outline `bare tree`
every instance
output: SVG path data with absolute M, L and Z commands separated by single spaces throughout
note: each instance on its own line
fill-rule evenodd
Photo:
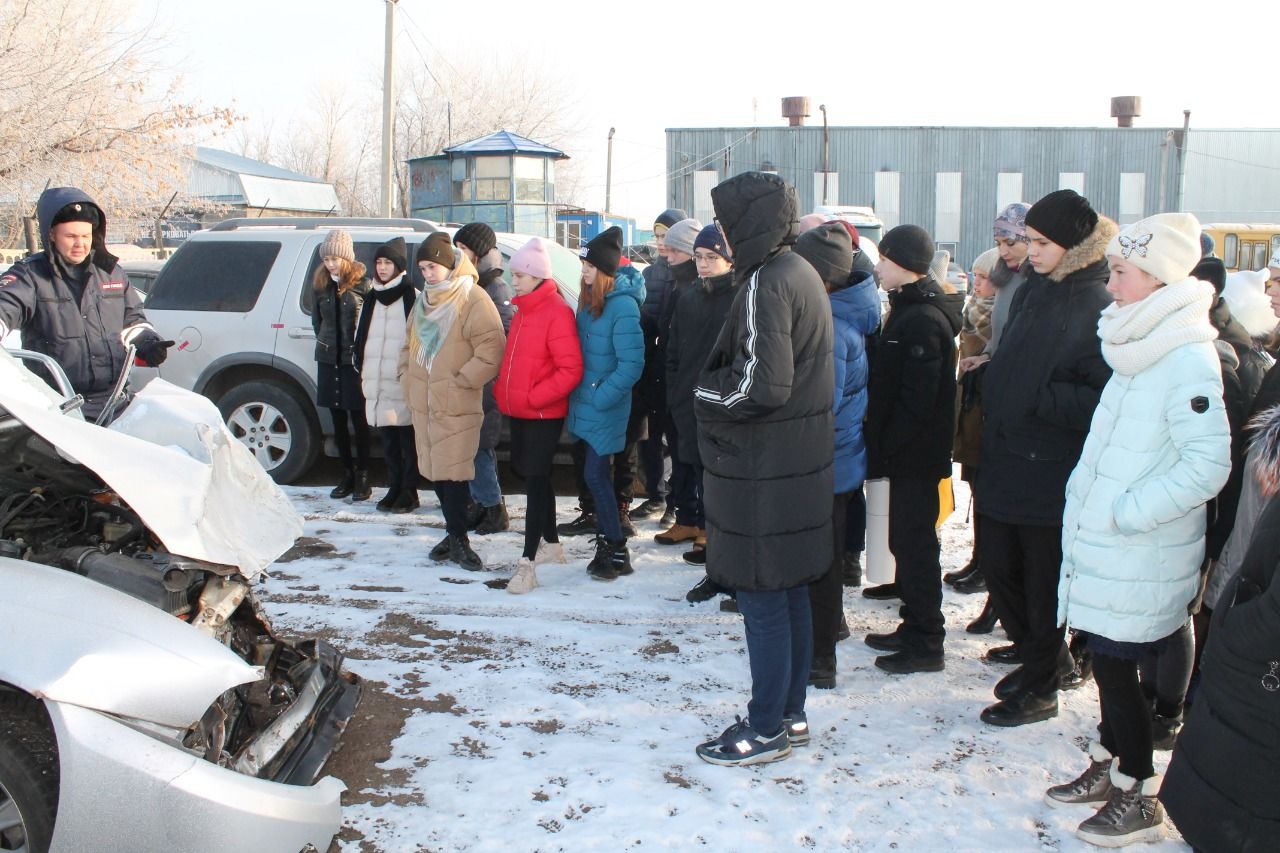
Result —
M 408 159 L 440 153 L 446 146 L 504 129 L 562 148 L 577 135 L 575 103 L 567 82 L 524 60 L 496 61 L 490 58 L 444 59 L 429 69 L 418 55 L 402 64 L 397 73 L 396 136 L 393 158 L 400 215 L 410 215 Z M 350 83 L 318 86 L 298 113 L 290 118 L 285 134 L 273 133 L 274 122 L 261 127 L 243 126 L 229 144 L 243 154 L 334 184 L 343 212 L 349 215 L 376 215 L 379 209 L 381 117 L 376 87 Z M 557 192 L 562 202 L 580 183 L 572 160 L 557 165 Z
M 191 130 L 234 124 L 235 116 L 227 109 L 202 107 L 180 99 L 180 80 L 157 92 L 149 84 L 163 72 L 150 46 L 151 27 L 121 28 L 120 21 L 128 20 L 128 6 L 118 0 L 85 3 L 74 0 L 6 0 L 0 4 L 0 68 L 4 68 L 4 85 L 0 89 L 0 197 L 16 205 L 12 213 L 26 212 L 45 183 L 81 185 L 90 190 L 103 206 L 117 215 L 131 215 L 164 202 L 185 183 L 184 159 Z
M 402 215 L 409 215 L 409 177 L 406 160 L 441 153 L 445 147 L 503 129 L 561 148 L 578 133 L 574 98 L 565 80 L 551 76 L 543 69 L 523 59 L 496 60 L 486 56 L 442 62 L 431 71 L 424 64 L 414 64 L 401 71 L 396 115 L 395 176 Z M 568 170 L 562 162 L 558 176 L 562 186 Z

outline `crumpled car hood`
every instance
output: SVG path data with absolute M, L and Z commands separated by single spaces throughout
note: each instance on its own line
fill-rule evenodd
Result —
M 302 534 L 302 520 L 280 488 L 266 474 L 251 453 L 228 433 L 216 407 L 207 399 L 158 379 L 149 383 L 111 427 L 105 429 L 59 411 L 55 396 L 31 383 L 44 384 L 7 353 L 0 350 L 0 406 L 57 449 L 70 471 L 40 473 L 54 480 L 58 474 L 74 477 L 76 465 L 90 469 L 128 504 L 171 553 L 236 568 L 252 582 Z M 21 475 L 6 471 L 7 479 Z

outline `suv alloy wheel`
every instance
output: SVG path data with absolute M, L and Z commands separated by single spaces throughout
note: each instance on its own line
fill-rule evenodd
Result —
M 314 462 L 320 448 L 319 428 L 293 393 L 281 382 L 267 379 L 248 382 L 234 386 L 219 398 L 217 405 L 232 434 L 252 451 L 264 469 L 277 483 L 290 483 L 302 476 Z

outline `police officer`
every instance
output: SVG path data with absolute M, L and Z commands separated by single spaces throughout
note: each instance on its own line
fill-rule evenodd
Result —
M 45 250 L 21 260 L 0 277 L 0 337 L 20 329 L 24 348 L 52 356 L 63 368 L 74 390 L 85 398 L 84 415 L 92 420 L 101 413 L 124 366 L 126 346 L 133 343 L 138 359 L 153 368 L 164 362 L 170 341 L 163 341 L 145 318 L 140 299 L 131 288 L 117 258 L 106 250 L 106 218 L 101 208 L 79 188 L 61 187 L 44 190 L 37 203 L 37 215 Z

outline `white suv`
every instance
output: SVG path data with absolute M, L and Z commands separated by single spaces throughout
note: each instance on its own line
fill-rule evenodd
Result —
M 320 264 L 318 249 L 331 229 L 342 228 L 352 234 L 357 259 L 372 271 L 375 249 L 397 235 L 406 239 L 410 260 L 427 234 L 436 231 L 452 232 L 455 227 L 414 219 L 325 218 L 232 219 L 191 235 L 165 265 L 147 297 L 147 317 L 164 338 L 176 341 L 159 373 L 169 381 L 207 396 L 218 406 L 233 434 L 249 447 L 276 482 L 293 482 L 308 470 L 333 432 L 329 410 L 317 408 L 313 329 L 311 324 L 312 276 Z M 571 305 L 576 305 L 581 263 L 574 253 L 548 241 L 557 284 Z M 498 247 L 508 259 L 529 237 L 499 232 Z M 415 263 L 409 269 L 416 287 L 423 285 Z

